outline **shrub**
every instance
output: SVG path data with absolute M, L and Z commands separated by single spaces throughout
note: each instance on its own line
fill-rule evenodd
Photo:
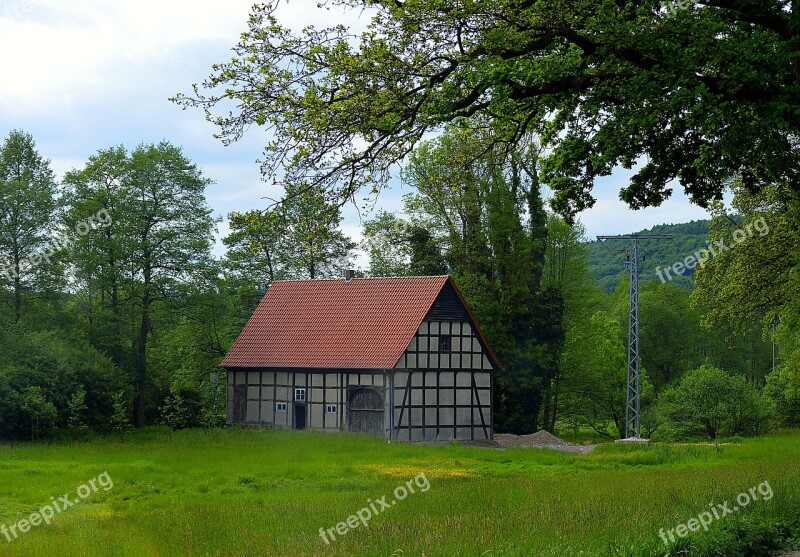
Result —
M 688 372 L 676 387 L 672 387 L 663 392 L 659 398 L 659 413 L 665 419 L 667 428 L 684 435 L 693 436 L 703 436 L 714 439 L 721 435 L 754 435 L 765 432 L 772 424 L 774 413 L 774 404 L 754 387 L 748 384 L 743 376 L 732 376 L 708 363 L 699 368 Z
M 197 386 L 187 382 L 174 382 L 170 389 L 170 393 L 166 398 L 162 407 L 162 423 L 174 430 L 196 427 L 202 425 L 203 407 L 201 393 Z
M 81 385 L 73 394 L 70 398 L 67 405 L 67 425 L 70 429 L 77 430 L 81 430 L 88 429 L 84 421 L 84 416 L 87 409 L 86 400 L 86 391 Z
M 124 391 L 119 391 L 113 395 L 113 405 L 112 403 L 113 412 L 110 419 L 110 423 L 112 430 L 122 434 L 131 428 L 132 423 L 131 418 L 131 411 Z
M 31 332 L 22 327 L 12 325 L 7 328 L 0 328 L 0 341 L 4 348 L 0 355 L 0 422 L 0 439 L 26 439 L 49 435 L 52 426 L 78 428 L 86 424 L 101 428 L 108 423 L 112 413 L 112 392 L 124 387 L 127 378 L 109 359 L 83 340 L 64 337 L 54 332 Z M 52 411 L 56 412 L 51 424 Z M 35 386 L 38 391 L 28 391 Z
M 203 428 L 215 428 L 224 427 L 226 423 L 226 386 L 224 382 L 215 379 L 205 386 L 203 390 L 203 404 L 201 420 Z
M 33 386 L 27 388 L 22 395 L 21 400 L 20 408 L 23 424 L 26 430 L 30 432 L 30 440 L 37 440 L 43 437 L 49 437 L 54 432 L 57 416 L 57 412 L 55 406 L 50 402 L 46 400 L 40 387 Z

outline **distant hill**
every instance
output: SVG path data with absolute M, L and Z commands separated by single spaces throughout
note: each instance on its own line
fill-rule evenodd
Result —
M 640 283 L 660 280 L 656 272 L 657 268 L 669 267 L 707 246 L 709 220 L 699 220 L 681 224 L 661 225 L 637 232 L 637 234 L 672 234 L 672 241 L 664 240 L 640 241 L 639 250 L 644 250 L 646 257 L 644 268 L 640 276 Z M 625 262 L 625 251 L 629 250 L 630 242 L 612 241 L 599 242 L 595 240 L 588 243 L 589 251 L 589 270 L 605 291 L 611 292 L 629 275 Z M 692 288 L 694 270 L 688 270 L 681 276 L 673 277 L 672 283 Z

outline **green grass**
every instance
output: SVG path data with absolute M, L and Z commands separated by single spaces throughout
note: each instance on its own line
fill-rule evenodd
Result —
M 387 444 L 379 439 L 343 434 L 231 429 L 219 431 L 187 431 L 172 435 L 160 430 L 140 431 L 123 440 L 108 438 L 73 444 L 16 445 L 0 447 L 0 524 L 13 524 L 67 492 L 107 471 L 115 485 L 107 492 L 100 490 L 56 517 L 50 525 L 36 526 L 9 543 L 0 535 L 0 556 L 81 555 L 320 555 L 414 556 L 633 555 L 656 555 L 659 528 L 672 528 L 707 509 L 710 502 L 724 502 L 767 480 L 775 496 L 714 523 L 711 532 L 691 542 L 698 548 L 723 543 L 737 527 L 755 533 L 800 509 L 800 432 L 724 445 L 603 445 L 585 457 L 535 449 L 496 450 L 464 447 Z M 367 499 L 392 498 L 395 487 L 424 472 L 431 489 L 411 496 L 327 546 L 319 536 L 319 528 L 331 528 L 367 505 Z

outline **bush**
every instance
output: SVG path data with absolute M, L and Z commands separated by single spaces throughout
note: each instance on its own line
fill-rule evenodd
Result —
M 44 437 L 48 437 L 54 432 L 57 416 L 57 412 L 55 406 L 50 402 L 46 400 L 40 387 L 33 386 L 27 388 L 21 397 L 20 412 L 22 419 L 22 424 L 26 431 L 30 431 L 30 440 L 37 440 Z
M 658 411 L 665 421 L 666 429 L 688 436 L 702 436 L 715 439 L 721 435 L 756 435 L 764 432 L 771 427 L 774 419 L 774 404 L 756 388 L 748 384 L 743 376 L 732 376 L 708 363 L 699 368 L 688 372 L 676 387 L 669 388 L 659 396 Z
M 172 384 L 169 395 L 165 399 L 162 409 L 162 423 L 175 430 L 202 426 L 203 406 L 200 390 L 197 386 L 190 383 L 177 381 Z
M 70 429 L 77 430 L 81 430 L 88 429 L 83 419 L 87 409 L 86 400 L 86 392 L 82 385 L 80 386 L 69 399 L 67 407 L 67 425 Z
M 53 427 L 67 427 L 79 429 L 87 423 L 100 428 L 109 423 L 112 412 L 112 392 L 124 387 L 126 377 L 109 359 L 84 341 L 65 337 L 53 332 L 35 332 L 13 325 L 6 329 L 0 328 L 0 341 L 5 349 L 0 354 L 0 414 L 0 438 L 16 440 L 49 435 Z M 37 390 L 29 391 L 34 386 Z
M 223 381 L 213 380 L 203 388 L 203 405 L 201 422 L 203 427 L 208 428 L 217 428 L 224 427 L 226 423 L 226 385 Z
M 122 434 L 131 428 L 132 423 L 131 416 L 132 416 L 125 391 L 119 391 L 113 395 L 113 412 L 110 419 L 110 423 L 112 430 Z

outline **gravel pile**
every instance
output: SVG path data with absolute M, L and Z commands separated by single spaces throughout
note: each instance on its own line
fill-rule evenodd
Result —
M 571 443 L 562 440 L 558 438 L 546 431 L 542 430 L 533 434 L 519 436 L 511 434 L 498 434 L 494 435 L 494 441 L 501 447 L 522 447 L 545 448 L 573 454 L 585 454 L 593 450 L 595 446 L 584 446 Z

